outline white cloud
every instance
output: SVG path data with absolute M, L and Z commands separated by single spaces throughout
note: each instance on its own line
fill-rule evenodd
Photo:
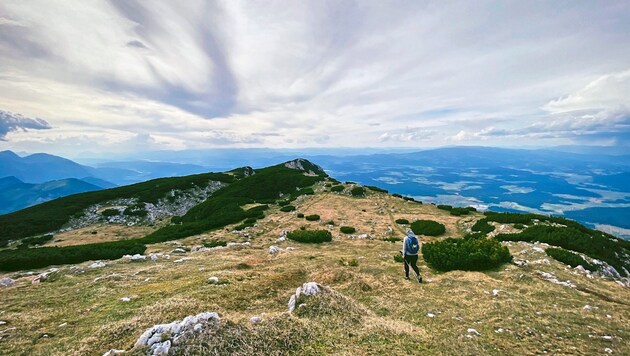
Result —
M 0 4 L 0 109 L 48 119 L 55 130 L 9 133 L 2 147 L 30 150 L 27 145 L 59 153 L 81 150 L 71 142 L 83 133 L 100 132 L 111 137 L 102 143 L 143 135 L 154 138 L 146 146 L 187 148 L 237 146 L 303 147 L 308 146 L 432 146 L 453 143 L 524 144 L 541 141 L 556 143 L 579 140 L 625 142 L 619 137 L 627 122 L 617 115 L 628 107 L 630 47 L 621 45 L 630 42 L 630 7 L 622 2 L 572 4 L 569 12 L 559 3 L 526 4 L 512 3 L 497 10 L 496 4 L 466 2 L 392 3 L 372 1 L 358 3 L 321 1 L 263 3 L 232 1 L 171 3 L 167 1 L 53 2 L 8 0 Z M 44 145 L 54 136 L 55 145 Z

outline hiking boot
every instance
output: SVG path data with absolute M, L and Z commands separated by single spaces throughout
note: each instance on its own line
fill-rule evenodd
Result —
M 418 283 L 422 283 L 422 277 L 420 276 L 418 276 Z
M 409 280 L 410 279 L 409 276 L 405 276 L 404 278 L 405 280 Z

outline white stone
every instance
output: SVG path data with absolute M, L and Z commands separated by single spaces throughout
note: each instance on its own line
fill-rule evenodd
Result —
M 16 281 L 10 278 L 3 278 L 1 279 L 0 280 L 0 287 L 10 287 L 14 285 Z
M 63 327 L 67 326 L 68 323 L 66 322 L 63 323 L 58 325 L 58 327 Z
M 127 255 L 125 256 L 124 257 L 129 259 L 134 262 L 146 261 L 146 256 L 138 254 L 136 254 L 132 256 Z M 125 257 L 128 256 L 130 257 Z
M 287 251 L 291 251 L 295 250 L 295 247 L 294 247 L 288 246 L 290 247 L 286 247 L 285 250 Z
M 288 303 L 289 313 L 291 313 L 295 310 L 296 302 L 297 302 L 295 294 L 291 296 Z
M 124 353 L 125 351 L 126 350 L 114 349 L 110 349 L 110 350 L 104 353 L 103 356 L 112 356 Z
M 495 297 L 499 295 L 500 290 L 496 289 L 493 289 L 492 291 L 492 295 L 495 296 Z
M 280 248 L 274 245 L 270 246 L 268 251 L 270 255 L 271 254 L 274 255 L 280 252 L 281 250 Z
M 606 348 L 605 347 L 604 352 L 608 354 L 612 354 L 613 352 L 613 350 L 609 348 Z
M 503 333 L 504 330 L 501 328 L 499 328 L 495 330 L 495 333 Z
M 468 328 L 467 331 L 469 334 L 473 334 L 478 336 L 481 335 L 476 329 L 472 328 Z
M 200 323 L 198 323 L 194 325 L 193 329 L 195 332 L 199 332 L 203 329 L 203 325 Z
M 7 322 L 5 321 L 1 321 L 0 319 L 0 326 L 3 325 L 7 324 Z
M 589 311 L 592 309 L 590 305 L 586 305 L 582 308 L 584 309 L 582 310 Z
M 526 267 L 528 264 L 527 260 L 518 260 L 516 259 L 512 261 L 514 264 L 520 267 Z
M 603 338 L 601 339 L 608 340 L 612 340 L 613 338 L 612 336 L 606 335 L 601 337 Z
M 101 261 L 97 261 L 88 266 L 88 268 L 94 269 L 95 268 L 102 268 L 106 266 L 107 265 L 103 262 Z
M 208 282 L 211 284 L 218 284 L 219 282 L 219 278 L 215 276 L 213 276 L 208 278 Z
M 173 253 L 186 253 L 186 251 L 182 248 L 177 248 L 172 251 L 170 252 Z
M 255 316 L 251 318 L 250 321 L 253 324 L 258 324 L 262 322 L 262 319 L 260 317 L 256 316 Z
M 274 242 L 279 243 L 283 242 L 287 240 L 286 237 L 283 236 L 279 238 Z
M 151 349 L 153 350 L 152 355 L 156 356 L 161 355 L 167 355 L 171 347 L 171 341 L 169 340 L 164 341 L 166 342 L 159 343 L 157 347 Z
M 157 261 L 158 259 L 158 255 L 154 253 L 153 253 L 149 255 L 150 259 L 153 261 Z
M 427 313 L 427 317 L 432 318 L 434 318 L 436 315 L 432 313 Z
M 320 291 L 320 286 L 315 282 L 308 282 L 303 284 L 302 289 L 302 293 L 303 293 L 308 296 L 311 296 L 319 293 Z
M 120 301 L 124 302 L 128 302 L 131 301 L 131 298 L 127 297 L 124 297 L 120 298 Z

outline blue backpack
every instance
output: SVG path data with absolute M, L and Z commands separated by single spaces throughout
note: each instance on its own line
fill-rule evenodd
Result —
M 419 250 L 419 243 L 418 239 L 414 236 L 408 236 L 407 239 L 406 252 L 409 254 L 417 254 Z

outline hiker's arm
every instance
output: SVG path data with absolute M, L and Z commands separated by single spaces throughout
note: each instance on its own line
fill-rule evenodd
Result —
M 403 259 L 406 254 L 406 244 L 407 238 L 406 236 L 403 240 L 403 251 L 402 249 Z

